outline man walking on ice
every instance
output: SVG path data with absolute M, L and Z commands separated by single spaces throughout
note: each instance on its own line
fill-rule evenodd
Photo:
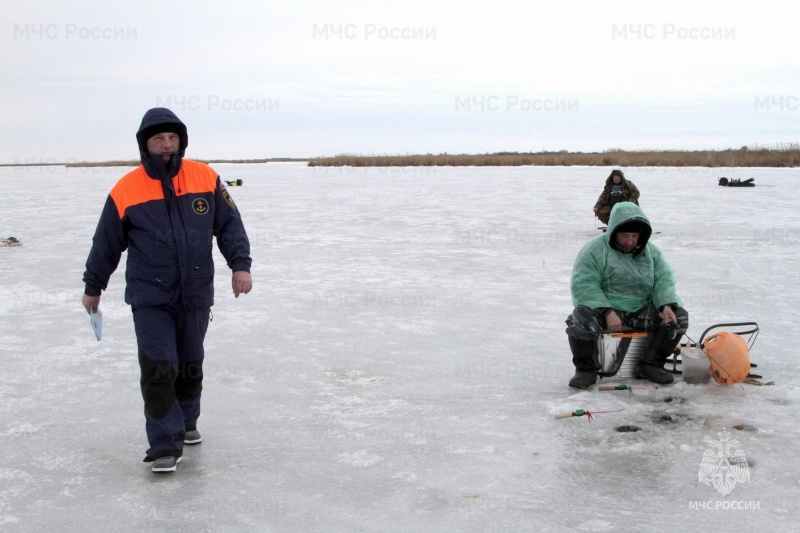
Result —
M 214 269 L 212 250 L 214 238 L 232 273 L 232 289 L 235 296 L 249 293 L 252 288 L 250 246 L 239 212 L 216 172 L 205 164 L 183 159 L 188 143 L 187 128 L 173 112 L 165 108 L 154 108 L 146 112 L 136 135 L 140 153 L 141 165 L 121 178 L 108 195 L 94 236 L 83 279 L 86 288 L 81 302 L 88 313 L 99 308 L 101 292 L 106 289 L 111 275 L 117 267 L 123 251 L 127 250 L 125 302 L 132 308 L 141 374 L 140 381 L 145 410 L 146 431 L 149 444 L 145 459 L 156 473 L 174 472 L 182 456 L 184 444 L 200 444 L 201 436 L 197 429 L 203 376 L 204 340 L 214 299 Z

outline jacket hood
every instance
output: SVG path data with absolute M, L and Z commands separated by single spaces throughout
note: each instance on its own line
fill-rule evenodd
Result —
M 172 111 L 166 108 L 154 108 L 147 111 L 144 116 L 136 136 L 140 153 L 147 153 L 146 143 L 149 138 L 162 131 L 176 131 L 180 137 L 180 142 L 179 151 L 182 157 L 188 145 L 188 134 L 186 126 L 182 122 Z M 163 129 L 158 127 L 167 125 L 169 126 Z
M 605 184 L 605 188 L 609 190 L 613 184 L 613 177 L 616 173 L 621 176 L 621 185 L 627 182 L 626 178 L 622 170 L 615 169 L 611 171 L 611 172 L 606 180 Z
M 177 116 L 170 110 L 166 108 L 154 108 L 147 111 L 144 116 L 136 136 L 140 154 L 140 160 L 146 171 L 150 177 L 164 181 L 168 180 L 174 176 L 180 171 L 185 150 L 188 145 L 188 135 L 187 128 Z M 170 163 L 165 163 L 160 156 L 148 153 L 146 145 L 149 138 L 164 131 L 176 132 L 180 138 L 179 150 L 172 157 Z
M 616 242 L 616 235 L 620 227 L 629 223 L 640 224 L 640 234 L 638 244 L 632 253 L 635 256 L 641 253 L 644 249 L 652 234 L 652 228 L 649 220 L 641 209 L 637 204 L 630 202 L 620 202 L 613 206 L 610 215 L 607 233 L 608 237 L 608 245 L 617 251 Z

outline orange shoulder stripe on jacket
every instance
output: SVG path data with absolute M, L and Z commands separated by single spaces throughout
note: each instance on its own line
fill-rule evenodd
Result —
M 163 192 L 160 181 L 150 178 L 142 165 L 122 177 L 112 189 L 110 195 L 114 201 L 117 208 L 120 219 L 124 217 L 126 210 L 130 207 L 144 203 L 153 200 L 160 200 L 164 198 Z
M 183 159 L 181 170 L 173 179 L 173 184 L 177 196 L 181 196 L 186 194 L 207 193 L 212 193 L 216 190 L 217 173 L 210 167 L 204 163 Z

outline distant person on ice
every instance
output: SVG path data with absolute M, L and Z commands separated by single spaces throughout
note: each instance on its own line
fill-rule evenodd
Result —
M 141 165 L 121 178 L 108 194 L 94 237 L 83 279 L 86 289 L 81 301 L 87 312 L 99 308 L 101 291 L 106 289 L 111 275 L 117 267 L 123 251 L 127 250 L 125 302 L 131 305 L 138 348 L 141 390 L 144 401 L 147 438 L 150 444 L 144 462 L 152 462 L 152 472 L 174 472 L 182 455 L 184 444 L 198 444 L 202 440 L 196 425 L 199 416 L 203 374 L 204 340 L 213 303 L 214 267 L 212 257 L 213 236 L 232 273 L 232 289 L 235 296 L 248 293 L 252 289 L 250 246 L 239 212 L 216 172 L 205 164 L 183 159 L 188 143 L 187 129 L 174 113 L 164 107 L 146 111 L 136 136 L 140 153 Z
M 631 181 L 626 179 L 622 171 L 618 169 L 614 169 L 607 179 L 603 190 L 594 206 L 593 211 L 603 224 L 608 225 L 609 215 L 613 206 L 620 202 L 631 202 L 637 205 L 640 194 L 639 190 Z
M 566 320 L 568 338 L 576 373 L 569 383 L 571 387 L 585 389 L 596 382 L 597 370 L 595 360 L 598 339 L 604 331 L 618 332 L 625 329 L 642 330 L 650 332 L 647 346 L 637 369 L 637 376 L 659 384 L 670 384 L 674 377 L 663 368 L 667 358 L 677 346 L 688 327 L 688 315 L 676 291 L 676 283 L 673 271 L 657 246 L 649 241 L 652 231 L 650 222 L 638 205 L 630 202 L 621 202 L 612 209 L 607 232 L 594 238 L 585 244 L 575 259 L 571 280 L 571 292 L 574 311 Z

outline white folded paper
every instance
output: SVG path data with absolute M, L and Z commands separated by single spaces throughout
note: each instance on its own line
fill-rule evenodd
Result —
M 102 337 L 102 311 L 98 309 L 90 311 L 90 323 L 94 331 L 96 337 L 99 342 Z

